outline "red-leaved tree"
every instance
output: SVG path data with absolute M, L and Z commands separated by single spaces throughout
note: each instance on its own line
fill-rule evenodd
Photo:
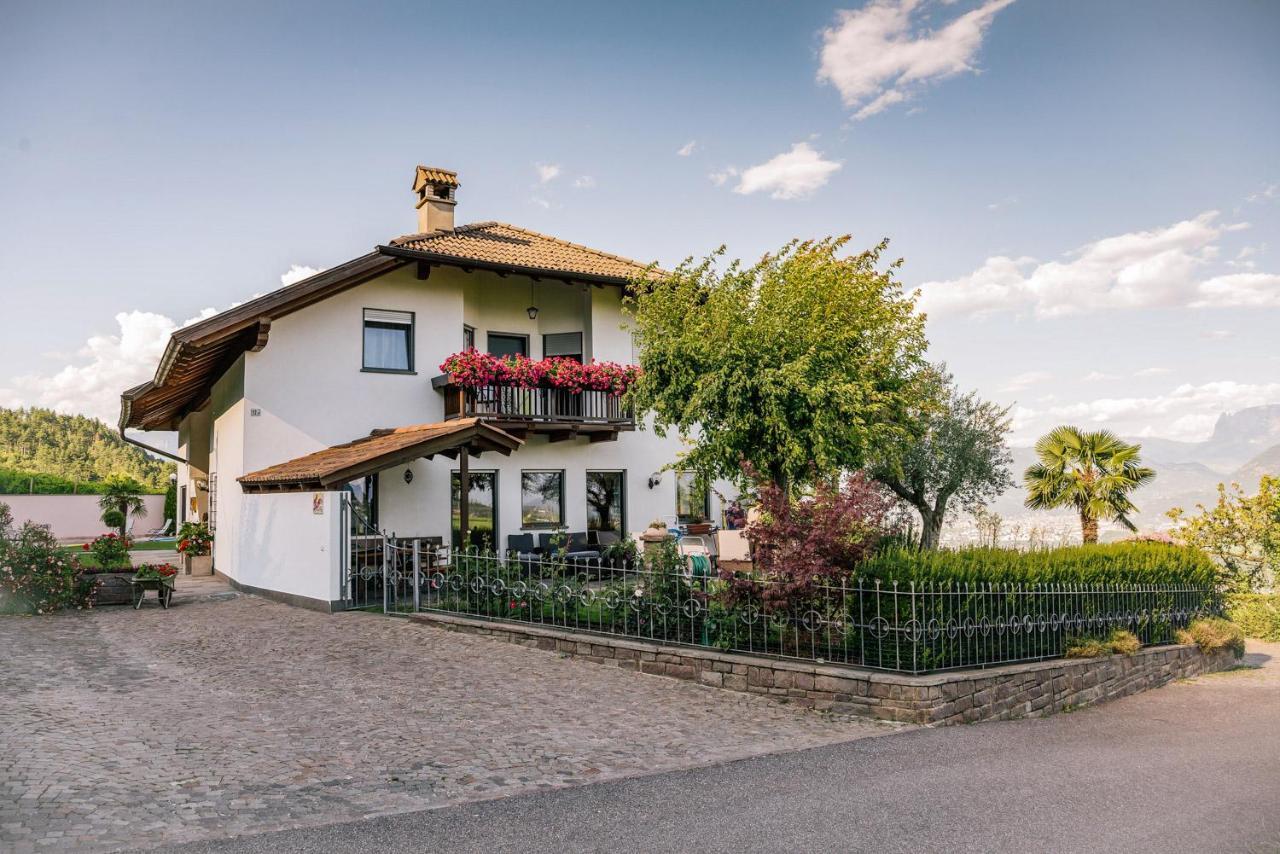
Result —
M 822 584 L 836 583 L 852 574 L 857 564 L 870 555 L 889 532 L 893 503 L 880 486 L 859 474 L 843 480 L 818 480 L 811 495 L 794 501 L 775 484 L 765 483 L 758 490 L 760 518 L 745 531 L 753 547 L 759 582 L 726 575 L 731 590 L 742 596 L 758 597 L 768 609 L 792 606 L 811 597 Z

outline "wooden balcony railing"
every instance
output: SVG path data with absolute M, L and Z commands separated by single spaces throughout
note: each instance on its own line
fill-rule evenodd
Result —
M 586 390 L 575 393 L 561 388 L 523 388 L 504 386 L 460 386 L 450 382 L 448 377 L 439 377 L 433 383 L 445 396 L 445 418 L 478 417 L 504 422 L 526 422 L 531 425 L 600 425 L 623 429 L 634 429 L 634 418 L 618 397 L 603 391 Z

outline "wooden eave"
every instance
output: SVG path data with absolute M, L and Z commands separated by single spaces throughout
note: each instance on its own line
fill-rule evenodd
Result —
M 430 459 L 437 454 L 453 458 L 464 452 L 474 456 L 490 451 L 508 455 L 525 441 L 481 420 L 471 420 L 425 425 L 393 431 L 375 431 L 373 435 L 322 450 L 242 476 L 238 480 L 245 493 L 330 490 L 357 479 L 422 458 Z M 421 440 L 415 440 L 410 434 L 416 431 L 424 434 Z M 395 442 L 408 434 L 410 442 Z

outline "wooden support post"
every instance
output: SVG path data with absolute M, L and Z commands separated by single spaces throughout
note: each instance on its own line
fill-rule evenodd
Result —
M 459 489 L 460 515 L 459 519 L 460 531 L 460 544 L 464 551 L 470 546 L 469 527 L 469 494 L 470 490 L 469 451 L 465 445 L 460 449 L 459 460 Z

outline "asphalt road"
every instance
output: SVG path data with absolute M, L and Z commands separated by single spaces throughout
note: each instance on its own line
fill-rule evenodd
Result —
M 1177 684 L 1109 704 L 1047 719 L 928 729 L 710 767 L 362 821 L 169 849 L 182 852 L 599 851 L 1115 851 L 1280 852 L 1280 645 L 1254 645 L 1245 663 L 1254 667 Z

